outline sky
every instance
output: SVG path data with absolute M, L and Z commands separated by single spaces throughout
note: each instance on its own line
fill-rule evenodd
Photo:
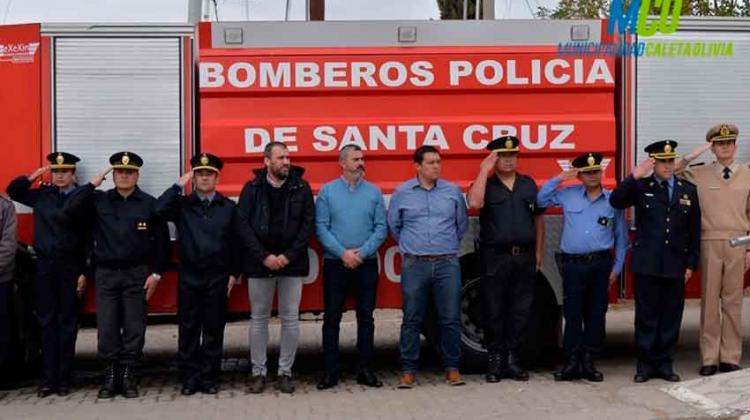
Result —
M 183 22 L 187 19 L 188 0 L 0 0 L 0 22 L 5 24 L 39 22 Z M 413 19 L 439 19 L 439 11 L 435 0 L 326 0 L 326 20 Z M 252 20 L 284 20 L 286 13 L 286 0 L 217 0 L 219 19 L 223 21 Z M 558 0 L 496 0 L 495 13 L 497 19 L 530 19 L 538 6 L 554 7 Z M 305 0 L 290 0 L 289 20 L 305 20 Z

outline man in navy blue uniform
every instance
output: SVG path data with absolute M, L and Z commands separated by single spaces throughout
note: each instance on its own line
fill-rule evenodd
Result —
M 235 202 L 216 191 L 223 162 L 216 156 L 206 152 L 191 158 L 191 170 L 185 174 L 159 197 L 155 211 L 158 216 L 176 224 L 180 239 L 179 243 L 180 267 L 178 299 L 179 355 L 183 395 L 191 395 L 199 391 L 208 394 L 216 394 L 219 389 L 218 383 L 221 367 L 227 298 L 238 281 L 241 271 L 238 239 L 234 230 Z M 182 190 L 190 180 L 196 191 L 189 195 L 183 195 Z
M 638 361 L 634 381 L 638 383 L 647 381 L 652 377 L 659 377 L 668 381 L 677 382 L 681 378 L 674 372 L 672 364 L 678 340 L 684 305 L 684 288 L 698 264 L 701 224 L 701 214 L 695 185 L 674 176 L 677 141 L 663 140 L 648 145 L 644 150 L 650 155 L 649 159 L 635 167 L 631 175 L 624 179 L 611 194 L 610 203 L 615 208 L 622 209 L 635 206 L 636 237 L 634 242 L 631 269 L 635 276 L 635 339 Z

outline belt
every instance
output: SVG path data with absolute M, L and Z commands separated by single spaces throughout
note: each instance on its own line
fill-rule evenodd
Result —
M 510 255 L 515 256 L 524 254 L 528 254 L 534 251 L 534 245 L 525 245 L 515 245 L 493 246 L 488 247 L 493 250 L 497 253 Z
M 587 264 L 597 260 L 611 256 L 611 252 L 608 250 L 598 251 L 589 253 L 577 254 L 568 254 L 562 253 L 558 254 L 561 262 L 564 263 L 582 263 Z
M 456 257 L 456 254 L 444 254 L 426 255 L 404 254 L 405 257 L 414 259 L 418 261 L 436 261 L 443 260 L 451 258 Z

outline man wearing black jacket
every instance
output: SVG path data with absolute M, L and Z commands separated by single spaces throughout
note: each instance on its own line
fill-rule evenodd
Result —
M 673 371 L 673 358 L 677 347 L 684 306 L 684 288 L 698 265 L 700 246 L 701 224 L 701 213 L 695 185 L 674 175 L 677 142 L 673 140 L 662 140 L 648 145 L 645 149 L 650 158 L 634 168 L 631 175 L 625 178 L 610 194 L 610 204 L 617 209 L 635 208 L 636 235 L 632 254 L 631 269 L 635 277 L 635 340 L 638 362 L 634 382 L 639 383 L 645 382 L 654 376 L 676 383 L 681 378 Z
M 265 168 L 256 170 L 254 179 L 246 183 L 240 196 L 237 212 L 236 224 L 244 249 L 244 272 L 247 278 L 252 317 L 250 331 L 250 354 L 252 366 L 252 376 L 249 386 L 250 393 L 262 393 L 265 387 L 267 373 L 266 362 L 267 358 L 268 326 L 274 296 L 278 290 L 278 313 L 282 323 L 278 376 L 278 387 L 281 392 L 288 393 L 295 392 L 291 374 L 299 337 L 298 317 L 303 278 L 309 274 L 308 241 L 314 230 L 314 203 L 310 186 L 302 177 L 305 169 L 291 166 L 288 149 L 284 143 L 272 142 L 265 147 L 264 156 Z
M 191 395 L 199 390 L 208 394 L 217 394 L 221 363 L 227 298 L 235 285 L 240 272 L 234 228 L 235 203 L 216 191 L 223 163 L 219 157 L 204 153 L 191 159 L 192 170 L 185 174 L 159 197 L 156 208 L 157 215 L 176 224 L 179 235 L 179 252 L 181 265 L 178 290 L 179 354 L 183 395 Z M 190 195 L 182 195 L 183 188 L 192 180 L 196 191 Z
M 75 190 L 65 203 L 64 210 L 66 214 L 75 214 L 87 208 L 94 214 L 94 239 L 93 256 L 95 268 L 95 284 L 99 356 L 107 362 L 103 383 L 98 394 L 99 398 L 113 398 L 119 390 L 125 398 L 136 398 L 138 394 L 133 365 L 142 357 L 145 335 L 147 309 L 146 303 L 153 295 L 167 262 L 169 237 L 166 223 L 155 214 L 156 199 L 138 188 L 139 171 L 144 161 L 133 152 L 119 152 L 110 157 L 111 167 L 94 177 L 91 182 Z M 110 171 L 114 171 L 113 176 L 115 188 L 105 191 L 96 190 Z

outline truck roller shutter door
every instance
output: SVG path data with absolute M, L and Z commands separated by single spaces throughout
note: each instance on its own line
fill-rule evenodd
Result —
M 79 183 L 84 184 L 98 171 L 108 166 L 108 158 L 114 152 L 126 150 L 139 154 L 144 160 L 139 184 L 143 190 L 153 195 L 158 195 L 178 178 L 181 168 L 182 133 L 181 108 L 181 40 L 176 37 L 57 37 L 54 44 L 54 130 L 55 148 L 76 154 L 83 159 L 78 171 Z M 102 188 L 112 188 L 110 176 Z

